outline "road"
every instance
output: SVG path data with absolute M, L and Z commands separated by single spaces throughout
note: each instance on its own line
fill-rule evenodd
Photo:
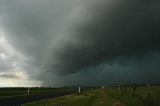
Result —
M 0 106 L 21 106 L 23 104 L 31 102 L 38 101 L 43 99 L 47 99 L 56 97 L 66 95 L 74 92 L 69 92 L 57 93 L 53 92 L 55 93 L 46 93 L 38 94 L 30 95 L 18 96 L 12 97 L 0 98 Z

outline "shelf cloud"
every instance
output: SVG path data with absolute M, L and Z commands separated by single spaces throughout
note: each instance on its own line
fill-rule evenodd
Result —
M 105 84 L 128 83 L 138 83 L 150 81 L 151 82 L 159 82 L 160 56 L 160 13 L 160 2 L 157 0 L 148 0 L 144 1 L 140 0 L 66 0 L 36 0 L 32 1 L 28 0 L 15 0 L 11 1 L 7 0 L 0 0 L 0 23 L 1 36 L 3 35 L 8 43 L 0 43 L 0 52 L 0 72 L 6 72 L 6 74 L 17 68 L 23 70 L 28 78 L 31 80 L 42 82 L 42 85 L 49 86 L 51 85 L 56 86 L 81 85 L 98 85 Z M 12 61 L 5 60 L 5 58 L 13 56 Z M 11 51 L 6 45 L 14 50 L 16 52 L 12 53 Z

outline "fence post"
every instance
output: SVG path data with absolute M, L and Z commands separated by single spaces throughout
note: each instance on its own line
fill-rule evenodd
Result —
M 133 91 L 132 96 L 135 96 L 136 88 L 137 85 L 135 83 L 132 88 L 133 88 Z
M 121 85 L 119 85 L 118 88 L 119 91 L 121 91 Z
M 28 88 L 28 94 L 30 94 L 30 88 Z
M 79 95 L 81 92 L 81 88 L 79 86 L 78 89 Z

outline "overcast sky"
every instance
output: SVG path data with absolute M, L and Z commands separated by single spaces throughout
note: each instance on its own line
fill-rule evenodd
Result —
M 153 82 L 155 83 L 160 82 L 160 16 L 160 0 L 82 0 L 0 0 L 0 87 L 7 86 L 54 86 L 87 85 L 100 85 L 117 84 L 140 83 Z

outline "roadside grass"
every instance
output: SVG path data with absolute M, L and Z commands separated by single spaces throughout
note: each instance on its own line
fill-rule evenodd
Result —
M 12 97 L 17 96 L 23 96 L 28 95 L 28 88 L 0 88 L 0 98 Z M 74 93 L 75 89 L 76 88 L 30 88 L 30 94 L 29 95 L 37 94 L 46 93 L 50 93 L 50 92 L 54 93 L 55 91 L 55 93 L 66 92 L 72 92 L 73 91 Z
M 135 93 L 135 96 L 132 96 L 133 91 L 132 87 L 128 87 L 126 91 L 127 92 L 120 91 L 116 88 L 110 88 L 106 91 L 108 95 L 126 104 L 126 106 L 160 106 L 160 86 L 153 86 L 149 87 L 143 86 L 137 86 Z
M 140 90 L 138 89 L 140 92 L 144 91 L 144 90 L 147 92 L 143 93 L 145 92 L 142 93 L 138 93 L 137 91 L 137 97 L 142 100 L 143 100 L 144 105 L 151 106 L 160 106 L 160 86 L 153 86 L 149 87 L 141 87 Z
M 94 96 L 92 96 L 88 102 L 87 106 L 110 106 L 116 102 L 119 102 L 115 100 L 108 95 L 105 91 L 105 89 L 100 89 L 94 92 L 95 93 Z
M 65 96 L 55 98 L 46 100 L 44 100 L 23 105 L 21 106 L 160 106 L 160 87 L 149 87 L 151 88 L 145 87 L 138 87 L 137 86 L 136 91 L 134 96 L 132 95 L 133 91 L 131 87 L 128 87 L 126 91 L 126 92 L 119 91 L 115 86 L 114 88 L 96 89 L 88 91 L 85 91 L 80 94 L 73 94 Z M 152 92 L 151 93 L 149 96 L 148 92 Z
M 75 94 L 71 94 L 66 96 L 63 96 L 51 99 L 43 100 L 37 102 L 29 103 L 21 106 L 88 106 L 88 103 L 90 102 L 88 102 L 90 99 L 91 98 L 94 96 L 94 91 L 86 91 L 80 94 L 76 94 L 78 93 Z
M 121 103 L 117 100 L 116 100 L 109 96 L 108 95 L 105 91 L 105 89 L 98 89 L 94 90 L 86 91 L 80 94 L 75 94 L 59 97 L 51 99 L 39 101 L 37 102 L 29 103 L 21 106 L 111 106 L 115 103 Z M 120 106 L 126 106 L 124 105 L 117 105 Z
M 160 106 L 160 88 L 158 91 L 157 89 L 154 93 L 153 91 L 153 100 L 155 104 L 155 106 Z
M 124 93 L 117 91 L 119 90 L 106 89 L 107 94 L 111 97 L 117 100 L 118 100 L 123 103 L 127 106 L 143 106 L 143 104 L 142 100 L 141 100 L 136 97 L 131 96 L 131 94 L 129 93 L 124 94 Z

